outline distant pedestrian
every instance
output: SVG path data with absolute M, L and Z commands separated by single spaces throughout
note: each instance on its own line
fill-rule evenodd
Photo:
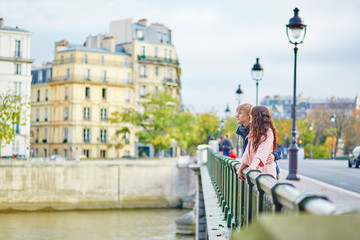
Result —
M 210 141 L 209 140 L 208 145 L 216 152 L 220 151 L 219 150 L 219 146 L 217 140 L 216 141 L 214 136 L 211 136 Z
M 264 173 L 269 173 L 276 179 L 276 164 L 273 160 L 271 164 L 267 162 L 268 157 L 271 152 L 276 150 L 277 146 L 277 140 L 276 129 L 269 111 L 266 107 L 262 106 L 257 106 L 253 108 L 252 107 L 250 120 L 251 124 L 250 127 L 250 131 L 248 139 L 248 143 L 241 159 L 241 163 L 237 170 L 238 178 L 243 181 L 246 179 L 241 175 L 242 170 L 247 166 L 249 170 L 255 169 L 259 170 Z
M 230 139 L 229 140 L 230 134 L 228 133 L 226 133 L 222 142 L 221 146 L 221 150 L 224 156 L 228 156 L 230 152 L 233 148 L 233 145 Z
M 242 139 L 243 140 L 243 144 L 242 155 L 243 155 L 247 146 L 250 129 L 250 123 L 251 111 L 253 107 L 251 104 L 246 103 L 246 104 L 239 105 L 236 110 L 237 114 L 236 116 L 237 118 L 237 122 L 239 126 L 236 132 Z M 276 160 L 280 159 L 281 157 L 281 152 L 282 150 L 279 144 L 277 147 L 275 151 L 269 154 L 268 159 L 267 157 L 267 162 L 270 163 L 275 160 L 276 165 L 276 169 L 277 173 L 276 178 L 279 179 L 279 176 L 280 170 L 277 164 Z

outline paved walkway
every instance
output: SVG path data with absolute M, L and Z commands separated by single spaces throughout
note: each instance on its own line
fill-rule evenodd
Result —
M 323 182 L 298 174 L 300 181 L 288 181 L 294 185 L 297 189 L 303 192 L 310 192 L 315 193 L 322 194 L 328 197 L 331 202 L 337 206 L 342 207 L 356 207 L 360 208 L 360 194 L 343 189 Z M 281 169 L 280 180 L 286 181 L 286 176 L 288 175 L 288 171 L 284 169 Z

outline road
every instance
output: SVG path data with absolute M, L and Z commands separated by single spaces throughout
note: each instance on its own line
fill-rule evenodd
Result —
M 298 174 L 299 174 L 324 182 L 345 189 L 358 193 L 360 193 L 360 168 L 348 168 L 348 162 L 344 160 L 302 160 L 298 162 Z M 287 159 L 283 160 L 279 160 L 278 163 L 279 167 L 288 170 L 289 163 Z

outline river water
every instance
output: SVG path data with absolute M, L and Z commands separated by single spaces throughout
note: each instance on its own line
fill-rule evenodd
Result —
M 176 225 L 174 220 L 190 211 L 190 209 L 186 210 L 172 209 L 127 209 L 123 210 L 107 210 L 85 211 L 63 211 L 41 212 L 22 212 L 0 213 L 0 239 L 13 240 L 51 240 L 55 239 L 68 240 L 193 240 L 195 237 L 179 236 L 176 235 Z

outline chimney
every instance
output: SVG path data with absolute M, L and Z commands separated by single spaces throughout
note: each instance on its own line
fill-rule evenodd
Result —
M 147 26 L 147 19 L 145 18 L 138 20 L 138 23 L 144 26 Z
M 4 19 L 2 18 L 0 18 L 0 27 L 3 27 L 4 25 Z

